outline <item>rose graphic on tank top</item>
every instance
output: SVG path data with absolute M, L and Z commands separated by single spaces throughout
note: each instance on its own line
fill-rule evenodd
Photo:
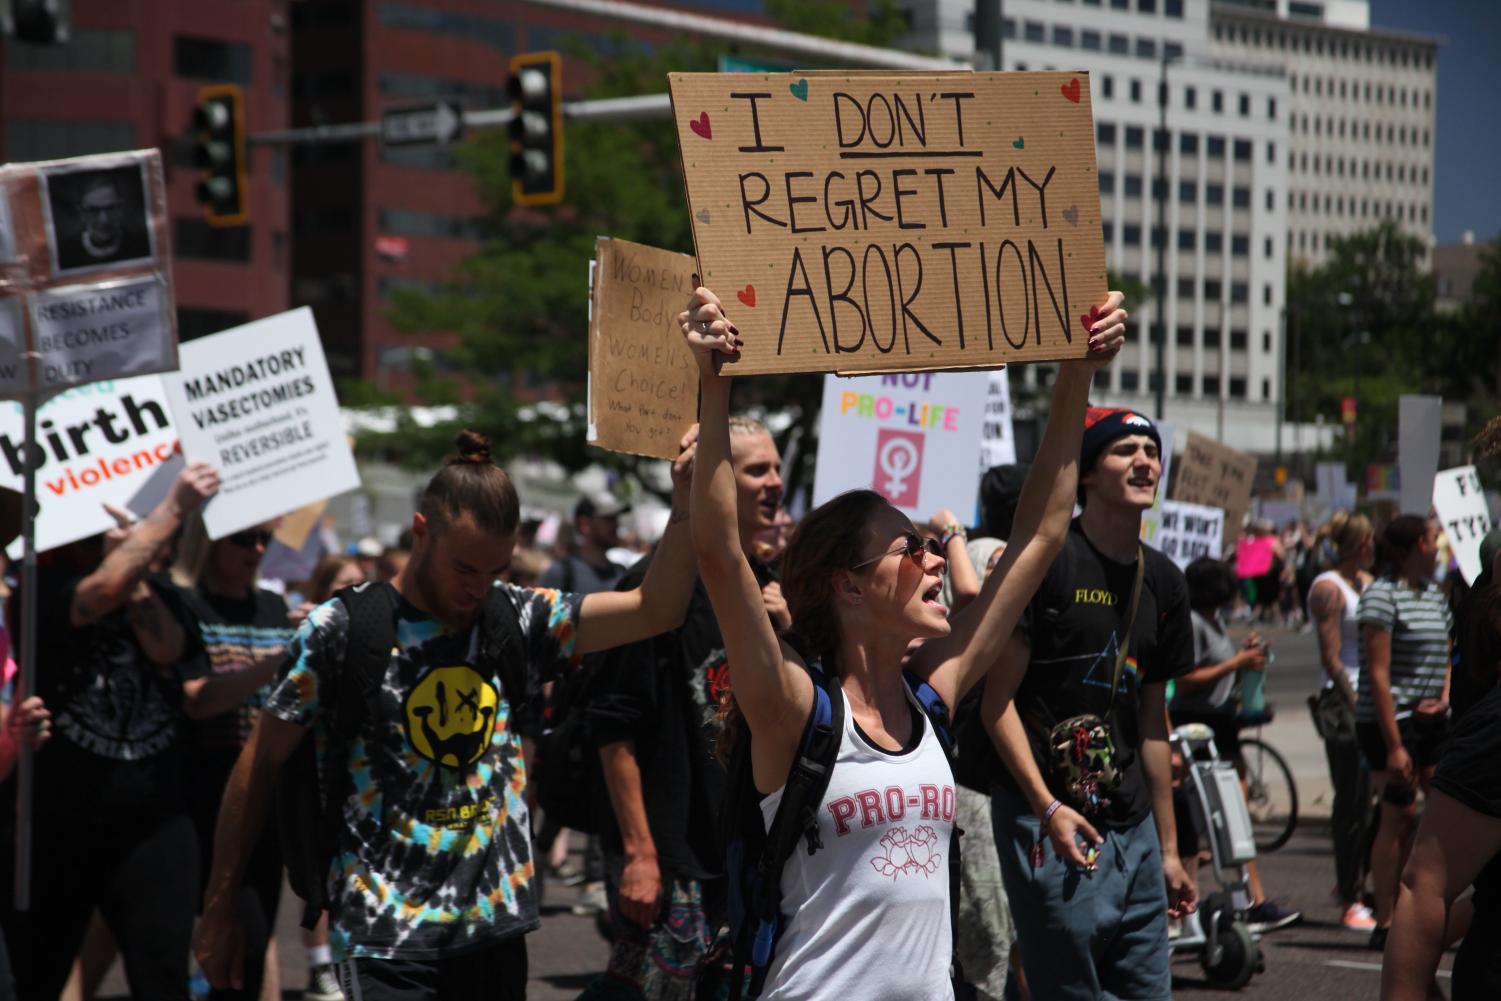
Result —
M 921 825 L 909 832 L 905 826 L 892 827 L 881 837 L 880 844 L 887 854 L 874 856 L 870 861 L 876 871 L 894 881 L 901 875 L 921 873 L 926 877 L 938 871 L 942 863 L 942 856 L 935 850 L 938 844 L 938 837 L 933 828 L 927 825 Z

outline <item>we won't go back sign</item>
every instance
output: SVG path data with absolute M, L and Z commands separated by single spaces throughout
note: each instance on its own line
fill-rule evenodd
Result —
M 1083 73 L 958 73 L 899 75 L 833 71 L 783 74 L 669 74 L 699 265 L 704 282 L 720 294 L 745 343 L 742 359 L 724 371 L 737 374 L 988 368 L 1012 361 L 1052 360 L 1086 356 L 1091 307 L 1103 302 L 1107 288 L 1088 77 Z

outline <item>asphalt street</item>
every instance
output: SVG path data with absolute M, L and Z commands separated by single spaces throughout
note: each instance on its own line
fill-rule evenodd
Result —
M 1339 927 L 1339 910 L 1329 896 L 1335 879 L 1327 823 L 1331 796 L 1322 746 L 1313 730 L 1306 699 L 1316 689 L 1320 673 L 1312 635 L 1265 629 L 1276 655 L 1267 675 L 1267 699 L 1277 715 L 1259 735 L 1283 754 L 1293 771 L 1299 792 L 1300 820 L 1292 839 L 1279 850 L 1261 856 L 1262 874 L 1270 896 L 1305 914 L 1302 923 L 1263 937 L 1265 969 L 1236 995 L 1251 1001 L 1328 1001 L 1375 998 L 1379 989 L 1381 955 L 1366 949 L 1366 936 Z M 532 1001 L 572 1001 L 604 964 L 608 950 L 591 919 L 573 915 L 569 910 L 578 891 L 551 884 L 542 928 L 529 939 Z M 277 930 L 285 998 L 299 998 L 306 978 L 294 907 L 286 894 Z M 1177 956 L 1174 961 L 1175 999 L 1225 999 L 1229 993 L 1208 984 L 1195 956 Z M 100 998 L 127 996 L 118 964 L 101 987 Z M 1200 884 L 1203 893 L 1214 889 L 1207 867 Z M 1447 985 L 1446 973 L 1440 973 L 1439 985 Z

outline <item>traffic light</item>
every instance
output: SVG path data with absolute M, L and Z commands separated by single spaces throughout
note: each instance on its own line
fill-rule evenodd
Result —
M 564 187 L 562 120 L 561 58 L 555 51 L 517 55 L 511 61 L 509 87 L 514 109 L 510 127 L 512 146 L 511 168 L 514 202 L 523 205 L 554 205 L 562 200 Z
M 194 116 L 194 161 L 204 171 L 196 187 L 196 198 L 205 206 L 205 216 L 210 225 L 218 227 L 245 226 L 248 221 L 243 99 L 240 87 L 230 84 L 203 87 L 198 93 Z

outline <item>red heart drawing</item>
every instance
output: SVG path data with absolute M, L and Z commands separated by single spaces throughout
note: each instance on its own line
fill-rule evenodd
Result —
M 1087 333 L 1095 319 L 1093 308 L 1090 314 L 1082 315 L 1080 316 L 1081 322 Z
M 707 140 L 712 140 L 712 131 L 709 117 L 707 112 L 701 112 L 699 118 L 689 123 L 690 129 L 696 134 Z
M 739 301 L 748 307 L 754 308 L 756 304 L 756 297 L 755 290 L 753 285 L 748 285 L 736 294 Z
M 1081 94 L 1080 84 L 1078 78 L 1072 78 L 1068 83 L 1061 86 L 1060 89 L 1063 96 L 1072 103 L 1079 103 Z

